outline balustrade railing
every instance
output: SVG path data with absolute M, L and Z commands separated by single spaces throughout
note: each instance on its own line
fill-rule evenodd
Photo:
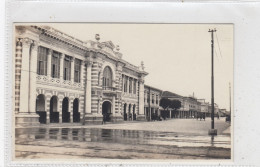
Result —
M 55 86 L 68 86 L 74 88 L 81 88 L 82 86 L 82 84 L 80 83 L 74 82 L 74 83 L 70 80 L 62 80 L 59 78 L 54 78 L 43 75 L 37 75 L 36 79 L 37 81 L 38 82 L 48 84 L 53 84 Z
M 107 86 L 103 86 L 103 90 L 116 91 L 117 89 L 118 88 Z

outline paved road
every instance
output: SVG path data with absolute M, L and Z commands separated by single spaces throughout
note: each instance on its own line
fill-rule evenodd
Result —
M 222 119 L 216 121 L 216 129 L 218 127 L 219 135 L 214 137 L 208 136 L 207 133 L 210 126 L 210 120 L 203 121 L 199 121 L 191 119 L 176 119 L 172 120 L 153 122 L 131 123 L 86 126 L 74 126 L 70 128 L 60 127 L 20 128 L 16 128 L 15 152 L 17 159 L 55 159 L 59 158 L 74 159 L 102 158 L 115 159 L 165 159 L 169 160 L 174 159 L 230 159 L 231 155 L 231 140 L 229 130 L 229 124 Z

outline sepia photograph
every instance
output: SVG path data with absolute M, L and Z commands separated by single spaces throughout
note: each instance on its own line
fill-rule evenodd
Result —
M 188 160 L 201 161 L 205 160 L 224 161 L 233 161 L 233 86 L 234 24 L 165 24 L 113 23 L 14 23 L 13 28 L 13 52 L 12 67 L 13 81 L 12 86 L 13 94 L 12 98 L 13 110 L 13 160 L 26 161 L 44 161 L 49 160 L 54 161 L 61 160 L 66 161 L 75 160 L 79 161 L 104 160 L 147 160 L 184 161 Z

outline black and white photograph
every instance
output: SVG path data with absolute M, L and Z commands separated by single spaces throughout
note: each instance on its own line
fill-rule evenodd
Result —
M 13 131 L 13 158 L 20 161 L 47 160 L 168 160 L 187 160 L 202 161 L 206 160 L 229 161 L 233 160 L 233 73 L 233 24 L 178 24 L 88 23 L 15 23 L 13 27 L 13 104 L 13 118 L 14 122 Z

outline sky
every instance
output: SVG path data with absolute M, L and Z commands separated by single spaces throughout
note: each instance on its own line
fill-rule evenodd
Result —
M 183 96 L 190 96 L 194 94 L 197 99 L 206 99 L 207 102 L 211 102 L 211 35 L 207 30 L 216 28 L 217 32 L 214 35 L 215 48 L 214 49 L 214 60 L 215 100 L 219 107 L 229 109 L 229 81 L 233 89 L 233 24 L 107 24 L 85 23 L 76 24 L 76 23 L 57 23 L 53 24 L 46 24 L 83 41 L 91 40 L 95 40 L 95 34 L 100 34 L 100 42 L 111 41 L 116 45 L 120 45 L 120 51 L 123 55 L 123 59 L 138 67 L 144 61 L 145 71 L 149 73 L 145 79 L 145 84 L 158 88 L 165 91 L 170 91 Z

